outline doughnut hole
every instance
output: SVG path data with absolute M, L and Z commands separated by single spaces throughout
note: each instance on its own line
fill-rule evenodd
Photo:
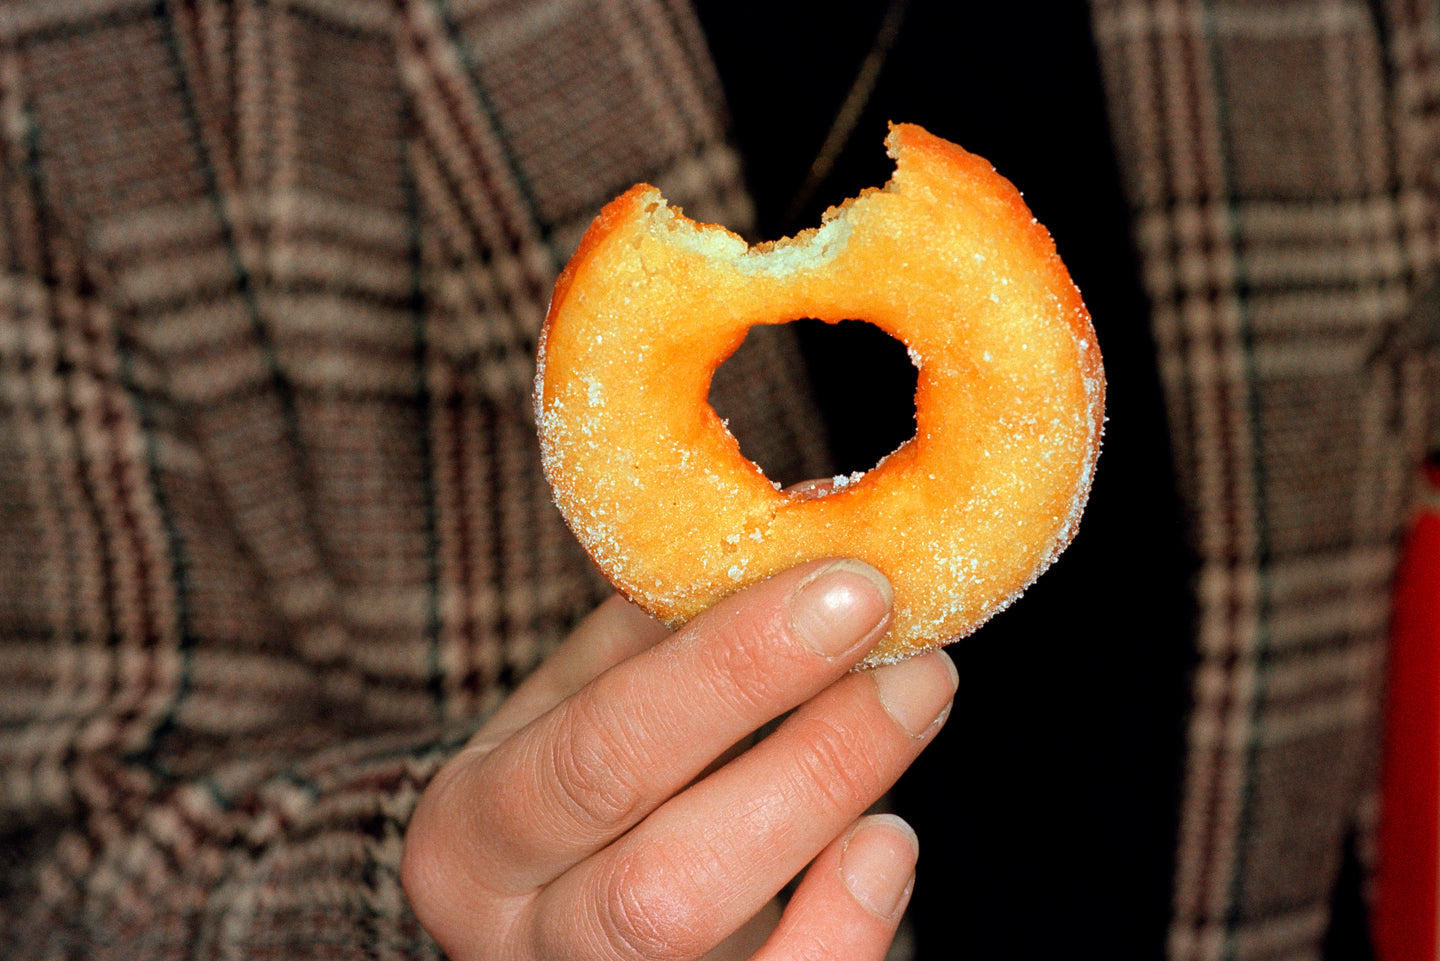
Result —
M 805 365 L 785 369 L 784 395 L 767 399 L 767 403 L 786 404 L 790 397 L 813 395 L 819 408 L 795 403 L 784 417 L 812 436 L 827 437 L 832 460 L 827 473 L 844 475 L 867 471 L 916 434 L 915 390 L 918 373 L 904 345 L 874 325 L 858 319 L 827 323 L 805 317 L 787 325 L 795 334 Z M 756 377 L 768 354 L 757 341 L 774 333 L 770 328 L 752 327 L 737 351 L 722 364 L 713 378 L 709 399 L 717 414 L 727 421 L 743 455 L 757 465 L 771 481 L 786 487 L 812 478 L 797 475 L 801 470 L 785 441 L 768 435 L 764 428 L 742 414 L 743 402 L 736 402 L 765 381 Z

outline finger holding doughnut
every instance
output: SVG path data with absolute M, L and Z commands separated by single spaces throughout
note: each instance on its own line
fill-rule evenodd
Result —
M 865 663 L 885 663 L 956 640 L 1017 598 L 1072 540 L 1089 491 L 1103 426 L 1104 373 L 1088 313 L 1047 232 L 1034 219 L 1015 188 L 981 159 L 912 125 L 898 124 L 885 141 L 897 165 L 890 182 L 829 211 L 819 227 L 783 241 L 752 247 L 723 228 L 689 221 L 648 185 L 634 187 L 602 210 L 558 281 L 541 338 L 535 397 L 543 463 L 562 513 L 577 537 L 619 591 L 666 624 L 677 626 L 730 592 L 817 556 L 858 556 L 887 573 L 896 589 L 893 623 Z M 865 474 L 835 479 L 828 493 L 779 491 L 740 448 L 707 400 L 712 376 L 754 325 L 803 319 L 869 321 L 905 344 L 917 368 L 916 435 Z
M 746 922 L 887 790 L 943 725 L 956 684 L 954 667 L 943 652 L 935 652 L 871 672 L 852 673 L 798 708 L 775 732 L 738 758 L 667 802 L 615 843 L 573 868 L 547 888 L 534 905 L 535 940 L 545 956 L 597 958 L 697 957 Z M 854 895 L 831 887 L 800 912 L 848 911 Z M 577 903 L 597 906 L 591 914 L 566 916 L 558 906 Z
M 850 667 L 861 646 L 882 628 L 889 611 L 885 583 L 874 572 L 850 561 L 811 564 L 755 586 L 746 596 L 728 599 L 665 642 L 610 670 L 487 756 L 475 775 L 500 784 L 534 784 L 536 790 L 483 812 L 496 829 L 481 831 L 486 864 L 506 871 L 520 889 L 542 885 L 634 826 L 654 808 L 688 784 L 732 744 L 825 687 Z M 849 619 L 846 630 L 816 622 L 831 616 L 839 606 Z M 499 826 L 524 823 L 523 832 Z
M 813 562 L 783 573 L 729 598 L 673 636 L 624 660 L 507 737 L 463 751 L 434 778 L 412 818 L 405 849 L 406 888 L 426 928 L 454 952 L 509 926 L 547 884 L 606 849 L 687 786 L 736 741 L 845 676 L 888 623 L 891 593 L 884 578 L 863 563 L 844 560 Z M 730 830 L 724 812 L 696 809 L 697 829 L 712 833 Z M 574 918 L 574 904 L 560 913 Z

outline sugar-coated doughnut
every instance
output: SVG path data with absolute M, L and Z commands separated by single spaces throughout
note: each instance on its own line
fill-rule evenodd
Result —
M 639 184 L 610 203 L 596 218 L 557 283 L 540 342 L 535 398 L 544 468 L 563 516 L 595 562 L 621 593 L 672 628 L 733 591 L 807 559 L 857 556 L 884 572 L 894 585 L 895 604 L 891 627 L 864 663 L 886 663 L 963 637 L 1014 600 L 1066 547 L 1077 529 L 1100 449 L 1105 375 L 1088 313 L 1046 230 L 1036 222 L 1017 190 L 982 159 L 913 125 L 896 124 L 885 141 L 897 168 L 889 182 L 827 212 L 820 226 L 785 240 L 753 246 L 719 226 L 696 223 L 667 205 L 656 188 Z M 801 319 L 870 321 L 903 343 L 917 369 L 916 435 L 866 473 L 832 480 L 825 497 L 781 491 L 746 457 L 707 400 L 712 375 L 753 326 Z

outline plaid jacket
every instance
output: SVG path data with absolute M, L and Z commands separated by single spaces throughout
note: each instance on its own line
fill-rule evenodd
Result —
M 702 37 L 683 0 L 559 0 L 549 3 L 346 0 L 0 1 L 0 822 L 5 870 L 0 945 L 5 957 L 423 957 L 436 954 L 408 912 L 396 878 L 403 824 L 429 775 L 602 590 L 556 517 L 537 466 L 529 404 L 533 341 L 552 278 L 598 205 L 635 180 L 648 178 L 695 216 L 743 227 L 751 216 Z M 1423 2 L 1091 0 L 1166 392 L 1179 482 L 1197 555 L 1194 691 L 1180 817 L 1171 952 L 1175 959 L 1317 958 L 1343 839 L 1369 818 L 1392 551 L 1428 426 L 1440 13 Z M 797 363 L 785 340 L 770 338 L 730 373 L 731 421 L 756 456 L 798 477 L 825 473 L 823 441 L 785 375 Z
M 1397 526 L 1403 522 L 1430 415 L 1436 243 L 1440 20 L 1433 3 L 1387 2 L 1244 3 L 1095 1 L 1094 24 L 1128 188 L 1183 497 L 1200 566 L 1195 584 L 1197 653 L 1179 833 L 1170 952 L 1174 960 L 1317 957 L 1347 831 L 1364 834 L 1373 816 L 1376 726 Z

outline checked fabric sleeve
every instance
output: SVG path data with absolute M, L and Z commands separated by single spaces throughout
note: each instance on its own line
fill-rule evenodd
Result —
M 1170 946 L 1173 961 L 1318 958 L 1331 921 L 1331 898 L 1349 837 L 1365 858 L 1373 808 L 1380 697 L 1396 548 L 1428 429 L 1436 256 L 1436 104 L 1440 102 L 1440 18 L 1432 2 L 1222 2 L 1218 0 L 1093 0 L 1094 26 L 1110 98 L 1117 147 L 1128 186 L 1181 485 L 1200 566 L 1195 583 L 1197 657 L 1180 814 Z
M 750 216 L 737 158 L 725 144 L 718 86 L 688 11 L 670 0 L 563 0 L 544 4 L 427 0 L 145 0 L 13 0 L 0 5 L 0 865 L 0 954 L 7 958 L 425 957 L 435 953 L 406 909 L 397 876 L 402 830 L 427 777 L 604 589 L 555 513 L 538 465 L 530 404 L 533 346 L 554 275 L 601 202 L 645 178 L 696 216 L 742 227 Z M 770 448 L 751 451 L 793 477 L 823 474 L 820 442 L 783 375 L 796 364 L 782 340 L 766 341 L 732 375 L 731 423 Z

